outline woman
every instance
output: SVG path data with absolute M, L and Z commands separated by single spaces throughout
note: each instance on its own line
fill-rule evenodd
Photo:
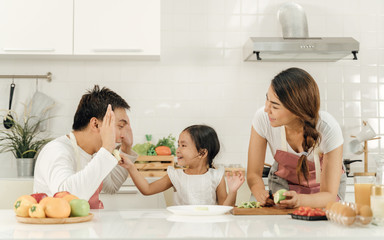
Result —
M 273 193 L 283 188 L 289 190 L 285 193 L 286 199 L 279 203 L 280 207 L 291 208 L 300 206 L 323 207 L 329 202 L 344 198 L 346 176 L 343 172 L 342 154 L 343 148 L 343 139 L 340 127 L 334 118 L 326 112 L 319 111 L 320 107 L 320 99 L 318 87 L 316 83 L 309 73 L 299 68 L 290 68 L 280 73 L 273 79 L 266 95 L 265 108 L 257 111 L 253 119 L 249 146 L 247 180 L 253 195 L 262 205 L 273 204 L 272 196 L 265 188 L 262 178 L 262 172 L 265 159 L 266 149 L 268 144 L 274 157 L 274 162 L 268 177 L 269 188 Z

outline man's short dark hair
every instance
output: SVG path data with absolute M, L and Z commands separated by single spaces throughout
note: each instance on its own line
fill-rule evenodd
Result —
M 75 114 L 72 128 L 77 131 L 85 129 L 88 126 L 90 119 L 94 117 L 100 120 L 102 120 L 107 110 L 108 104 L 111 104 L 113 110 L 119 108 L 128 109 L 129 111 L 130 107 L 126 101 L 121 97 L 117 94 L 111 90 L 105 87 L 101 88 L 96 84 L 93 89 L 87 91 L 87 93 L 82 96 Z

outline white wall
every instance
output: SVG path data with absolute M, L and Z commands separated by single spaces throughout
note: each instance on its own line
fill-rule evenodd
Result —
M 342 127 L 347 140 L 349 135 L 358 133 L 362 120 L 368 120 L 379 135 L 384 134 L 384 0 L 305 0 L 295 1 L 304 7 L 308 20 L 310 37 L 353 37 L 360 42 L 359 61 L 341 61 L 333 63 L 252 63 L 242 61 L 242 46 L 249 36 L 283 36 L 277 18 L 277 9 L 286 1 L 276 0 L 162 0 L 161 61 L 156 61 L 68 60 L 51 60 L 4 58 L 0 59 L 0 74 L 44 74 L 49 71 L 53 73 L 53 80 L 50 84 L 44 80 L 39 81 L 38 89 L 52 97 L 58 102 L 53 115 L 58 116 L 49 122 L 49 129 L 53 137 L 63 135 L 71 130 L 72 118 L 81 95 L 95 84 L 109 87 L 126 99 L 132 108 L 130 116 L 134 131 L 135 143 L 144 141 L 144 134 L 153 134 L 155 140 L 171 133 L 176 137 L 187 125 L 203 123 L 213 126 L 217 131 L 222 144 L 222 150 L 216 161 L 217 163 L 246 165 L 248 144 L 252 116 L 257 109 L 263 106 L 267 89 L 273 76 L 282 70 L 294 66 L 304 68 L 314 76 L 320 88 L 322 102 L 321 108 L 330 112 L 338 121 Z M 23 102 L 31 98 L 35 90 L 35 81 L 30 79 L 16 80 L 15 109 L 21 111 Z M 1 79 L 0 84 L 0 109 L 8 108 L 9 86 L 11 80 Z M 384 147 L 384 140 L 376 140 L 369 143 L 371 165 L 374 170 L 373 155 L 380 153 Z M 364 156 L 353 156 L 345 151 L 345 157 L 360 158 Z M 1 158 L 11 158 L 11 154 L 2 154 Z M 0 175 L 10 174 L 3 170 Z M 355 163 L 354 168 L 363 167 Z

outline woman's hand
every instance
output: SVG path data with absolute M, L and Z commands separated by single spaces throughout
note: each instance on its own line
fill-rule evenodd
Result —
M 274 203 L 272 199 L 270 197 L 269 191 L 267 190 L 261 190 L 259 191 L 253 192 L 253 194 L 257 201 L 260 202 L 261 206 L 270 206 L 274 205 Z
M 115 117 L 114 113 L 110 104 L 109 104 L 105 115 L 104 116 L 103 121 L 100 127 L 100 132 L 102 143 L 102 147 L 103 147 L 107 150 L 112 153 L 115 147 Z
M 293 191 L 288 191 L 282 194 L 287 197 L 286 198 L 286 199 L 279 202 L 281 203 L 277 204 L 279 207 L 284 208 L 296 208 L 300 206 L 299 195 L 297 192 Z
M 226 174 L 226 178 L 229 192 L 232 193 L 236 193 L 237 191 L 241 186 L 244 182 L 245 180 L 243 172 L 239 171 L 232 171 L 232 174 L 231 172 L 227 172 Z

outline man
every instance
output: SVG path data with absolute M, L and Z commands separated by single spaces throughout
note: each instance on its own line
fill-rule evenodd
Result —
M 138 157 L 131 149 L 133 141 L 132 133 L 128 116 L 126 112 L 131 107 L 119 95 L 107 88 L 100 89 L 96 84 L 93 89 L 82 96 L 74 117 L 73 130 L 70 134 L 60 137 L 50 142 L 43 148 L 38 156 L 35 168 L 34 185 L 34 192 L 41 192 L 51 195 L 61 191 L 67 191 L 79 198 L 89 200 L 92 209 L 103 208 L 102 202 L 99 200 L 98 196 L 101 190 L 108 193 L 114 193 L 119 189 L 128 176 L 127 170 L 118 165 L 118 160 L 111 154 L 115 148 L 116 143 L 120 143 L 120 154 L 127 154 L 129 158 L 133 161 Z

